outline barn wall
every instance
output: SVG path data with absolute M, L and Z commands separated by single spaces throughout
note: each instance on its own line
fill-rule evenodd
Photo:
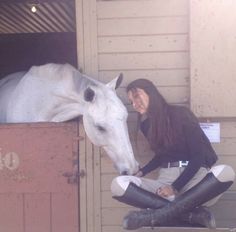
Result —
M 213 1 L 209 0 L 201 1 L 195 0 L 191 0 L 190 11 L 191 13 L 190 22 L 191 34 L 190 32 L 191 44 L 191 76 L 193 77 L 191 81 L 191 107 L 196 114 L 201 117 L 236 117 L 236 93 L 235 95 L 236 82 L 235 78 L 236 72 L 235 60 L 236 42 L 236 16 L 234 12 L 236 11 L 236 0 L 230 0 L 226 1 L 216 0 Z
M 100 194 L 100 158 L 99 149 L 93 146 L 87 137 L 84 130 L 83 126 L 80 126 L 80 137 L 85 138 L 80 143 L 79 150 L 80 157 L 79 160 L 79 170 L 83 173 L 80 179 L 80 228 L 80 232 L 97 232 L 101 231 Z M 81 71 L 94 78 L 98 78 L 97 39 L 97 31 L 96 0 L 75 0 L 76 4 L 76 23 L 77 40 L 78 62 L 78 66 Z
M 155 0 L 141 0 L 137 1 L 97 1 L 98 49 L 98 71 L 99 79 L 103 81 L 107 81 L 121 72 L 124 74 L 124 80 L 121 87 L 117 90 L 119 95 L 128 108 L 129 112 L 128 126 L 137 158 L 143 164 L 151 158 L 151 154 L 142 137 L 139 135 L 138 150 L 134 141 L 137 135 L 136 124 L 136 115 L 128 101 L 126 94 L 125 88 L 128 83 L 138 78 L 146 78 L 154 82 L 160 91 L 169 102 L 175 104 L 189 105 L 189 30 L 188 25 L 189 21 L 188 0 L 171 0 L 167 1 Z M 103 232 L 114 231 L 121 231 L 121 223 L 123 217 L 127 212 L 131 208 L 112 199 L 110 191 L 110 184 L 112 179 L 117 175 L 105 153 L 101 153 L 101 211 L 102 219 L 101 223 Z
M 218 163 L 225 163 L 231 165 L 236 171 L 236 116 L 235 105 L 236 101 L 235 86 L 235 40 L 236 31 L 235 28 L 235 15 L 236 1 L 206 0 L 202 1 L 190 0 L 190 16 L 189 20 L 190 30 L 190 76 L 190 102 L 191 108 L 197 116 L 202 117 L 202 121 L 216 122 L 220 122 L 221 134 L 221 139 L 219 143 L 213 145 L 219 157 Z M 213 207 L 217 220 L 218 225 L 228 227 L 235 227 L 236 216 L 236 185 L 235 183 L 226 194 L 224 194 L 220 202 Z M 222 209 L 227 211 L 222 215 Z
M 124 74 L 124 80 L 117 92 L 129 110 L 128 124 L 131 138 L 137 159 L 144 165 L 152 156 L 152 155 L 142 135 L 136 132 L 136 115 L 127 99 L 125 88 L 129 82 L 137 78 L 146 78 L 154 82 L 160 91 L 169 103 L 190 106 L 190 63 L 189 18 L 189 0 L 170 0 L 166 1 L 156 0 L 115 0 L 111 1 L 77 0 L 77 31 L 79 66 L 82 70 L 105 82 L 109 81 L 121 72 Z M 122 218 L 131 208 L 112 199 L 110 191 L 110 182 L 117 174 L 105 152 L 93 147 L 86 138 L 80 145 L 82 152 L 80 160 L 80 168 L 86 170 L 86 177 L 82 181 L 80 186 L 81 192 L 81 231 L 99 231 L 103 232 L 114 231 L 122 231 L 121 226 Z M 230 163 L 236 170 L 236 124 L 235 120 L 218 119 L 221 124 L 221 143 L 213 145 L 219 157 L 219 163 Z M 231 225 L 235 220 L 236 199 L 235 195 L 236 189 L 235 183 L 214 209 L 220 226 Z M 219 214 L 223 206 L 229 211 L 223 215 Z M 149 177 L 156 176 L 153 172 Z M 135 139 L 139 140 L 136 145 Z

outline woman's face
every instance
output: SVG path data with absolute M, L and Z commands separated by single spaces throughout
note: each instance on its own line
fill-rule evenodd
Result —
M 141 114 L 146 114 L 149 106 L 149 97 L 147 93 L 142 89 L 138 88 L 134 89 L 136 90 L 128 91 L 128 97 L 130 101 L 133 106 L 134 109 Z

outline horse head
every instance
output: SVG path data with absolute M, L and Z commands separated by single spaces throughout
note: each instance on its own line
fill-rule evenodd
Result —
M 0 83 L 0 118 L 1 122 L 63 122 L 82 115 L 86 133 L 93 144 L 103 147 L 114 163 L 116 168 L 120 174 L 134 174 L 138 169 L 138 164 L 134 157 L 133 152 L 129 138 L 126 120 L 127 118 L 127 110 L 116 94 L 115 90 L 119 85 L 121 81 L 121 75 L 107 84 L 103 83 L 81 74 L 80 72 L 70 65 L 48 64 L 41 66 L 34 66 L 26 73 L 10 75 Z
M 122 74 L 107 84 L 99 83 L 87 86 L 84 92 L 83 96 L 85 105 L 83 115 L 83 120 L 84 126 L 86 133 L 91 141 L 96 145 L 102 147 L 107 153 L 113 162 L 115 167 L 120 174 L 135 174 L 138 170 L 138 164 L 134 157 L 133 152 L 128 133 L 127 124 L 127 118 L 128 114 L 126 108 L 116 94 L 115 89 L 120 85 L 122 78 Z

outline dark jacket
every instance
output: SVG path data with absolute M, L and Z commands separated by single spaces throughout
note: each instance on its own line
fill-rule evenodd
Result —
M 175 128 L 177 132 L 176 140 L 173 145 L 166 147 L 160 147 L 154 151 L 156 154 L 152 160 L 146 165 L 141 169 L 144 175 L 159 167 L 163 163 L 181 161 L 189 161 L 188 165 L 182 173 L 174 182 L 172 185 L 176 190 L 179 190 L 186 185 L 189 180 L 193 177 L 200 168 L 206 166 L 210 168 L 217 160 L 216 154 L 211 145 L 209 140 L 201 128 L 199 124 L 197 119 L 190 110 L 184 107 L 177 106 L 179 107 L 173 106 L 175 107 L 170 108 L 171 121 Z M 148 118 L 141 123 L 141 130 L 146 137 L 148 137 L 148 130 L 150 126 Z

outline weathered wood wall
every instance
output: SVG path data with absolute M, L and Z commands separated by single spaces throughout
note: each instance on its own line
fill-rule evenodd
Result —
M 143 164 L 151 158 L 151 154 L 146 146 L 139 145 L 145 143 L 140 136 L 138 149 L 134 141 L 136 134 L 136 114 L 128 102 L 125 89 L 126 85 L 133 80 L 140 78 L 146 78 L 154 82 L 160 91 L 170 103 L 189 105 L 189 55 L 188 0 L 173 0 L 169 1 L 151 0 L 141 0 L 139 1 L 101 1 L 97 2 L 98 31 L 98 59 L 99 79 L 103 81 L 109 80 L 112 76 L 116 75 L 121 71 L 124 75 L 124 81 L 121 88 L 118 89 L 119 95 L 128 108 L 130 113 L 128 122 L 131 136 L 137 157 Z M 112 179 L 117 175 L 113 168 L 111 163 L 106 154 L 102 153 L 101 160 L 101 198 L 102 232 L 115 231 L 121 231 L 121 225 L 123 217 L 127 212 L 131 208 L 112 199 L 110 191 L 110 184 Z
M 126 85 L 131 81 L 138 78 L 147 78 L 154 82 L 160 91 L 169 103 L 190 106 L 191 101 L 190 96 L 190 47 L 191 43 L 189 25 L 190 16 L 189 6 L 190 0 L 122 0 L 104 1 L 88 0 L 77 0 L 80 7 L 78 19 L 84 22 L 78 28 L 78 50 L 80 67 L 100 80 L 105 82 L 110 80 L 120 72 L 124 73 L 124 81 L 118 91 L 119 95 L 129 110 L 128 124 L 132 141 L 137 158 L 143 165 L 151 158 L 152 154 L 142 136 L 138 134 L 138 144 L 134 143 L 137 134 L 136 123 L 136 114 L 128 102 L 125 90 Z M 81 210 L 81 231 L 113 232 L 124 231 L 121 227 L 123 217 L 131 208 L 112 199 L 110 191 L 110 182 L 117 174 L 106 154 L 93 148 L 88 141 L 81 145 L 82 151 L 82 167 L 88 171 L 88 175 L 82 181 Z M 219 163 L 230 163 L 236 170 L 236 120 L 218 118 L 217 122 L 221 122 L 221 143 L 213 145 L 220 159 Z M 235 183 L 214 208 L 219 226 L 234 226 L 236 220 L 235 216 L 236 202 L 236 187 Z M 226 213 L 221 214 L 223 207 Z M 149 176 L 155 176 L 154 172 Z M 144 229 L 138 231 L 148 231 Z
M 235 91 L 236 85 L 236 81 L 235 77 L 236 73 L 235 59 L 236 45 L 236 14 L 234 13 L 236 10 L 236 0 L 230 0 L 225 1 L 217 0 L 204 0 L 206 1 L 191 0 L 190 9 L 191 15 L 190 20 L 191 36 L 190 34 L 191 44 L 191 106 L 195 113 L 200 117 L 236 117 L 236 96 Z

